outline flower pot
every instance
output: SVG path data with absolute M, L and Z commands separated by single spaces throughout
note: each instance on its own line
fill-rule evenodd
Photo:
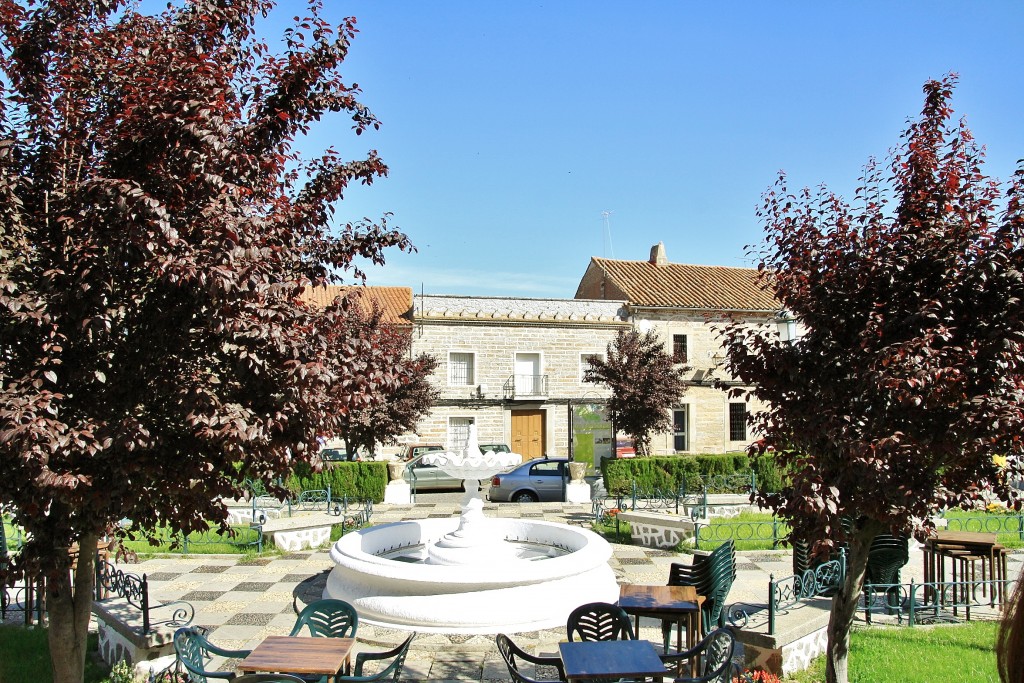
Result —
M 570 475 L 570 481 L 573 483 L 582 483 L 587 469 L 587 463 L 574 461 L 568 463 Z

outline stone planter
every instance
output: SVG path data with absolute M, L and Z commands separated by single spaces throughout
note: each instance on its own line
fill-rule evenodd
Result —
M 402 481 L 406 466 L 406 462 L 389 462 L 387 466 L 388 467 L 389 479 L 391 481 Z
M 570 478 L 571 483 L 582 483 L 587 469 L 587 463 L 573 461 L 568 463 Z

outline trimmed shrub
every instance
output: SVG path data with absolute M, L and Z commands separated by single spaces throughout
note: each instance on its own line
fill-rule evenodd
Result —
M 753 469 L 756 474 L 759 490 L 777 491 L 781 484 L 781 477 L 770 455 L 764 455 L 752 460 L 744 453 L 723 454 L 654 456 L 625 459 L 607 459 L 602 462 L 602 472 L 606 489 L 611 494 L 630 494 L 634 481 L 638 489 L 646 491 L 658 490 L 673 491 L 683 488 L 688 492 L 700 491 L 700 477 L 739 474 L 747 474 Z
M 300 464 L 296 466 L 294 473 L 286 482 L 287 489 L 295 493 L 305 490 L 330 488 L 332 497 L 339 498 L 346 496 L 350 499 L 361 500 L 370 499 L 377 503 L 383 501 L 385 488 L 388 481 L 387 463 L 380 461 L 368 461 L 366 462 L 336 462 L 318 472 L 314 472 L 308 464 Z

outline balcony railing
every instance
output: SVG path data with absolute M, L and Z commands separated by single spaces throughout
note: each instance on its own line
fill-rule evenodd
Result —
M 516 374 L 509 377 L 503 387 L 504 396 L 509 399 L 513 399 L 519 397 L 543 397 L 547 395 L 547 375 L 528 375 Z

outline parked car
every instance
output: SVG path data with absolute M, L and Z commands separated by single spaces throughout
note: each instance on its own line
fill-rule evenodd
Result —
M 498 453 L 510 453 L 511 451 L 510 447 L 506 444 L 502 443 L 480 443 L 478 446 L 481 453 L 493 452 Z
M 615 458 L 632 458 L 636 456 L 636 453 L 633 440 L 628 438 L 618 438 L 616 441 Z
M 406 461 L 410 461 L 414 458 L 428 452 L 445 450 L 443 446 L 439 444 L 411 444 L 406 447 L 403 453 L 402 460 Z
M 565 483 L 567 477 L 567 458 L 535 458 L 492 477 L 487 497 L 490 502 L 562 502 L 564 497 Z
M 362 459 L 358 453 L 348 453 L 345 449 L 335 448 L 323 448 L 319 451 L 318 455 L 323 462 L 354 462 Z
M 422 453 L 408 462 L 404 475 L 405 479 L 417 490 L 449 489 L 464 491 L 464 484 L 463 480 L 455 477 L 434 465 L 424 463 L 423 458 L 428 453 Z M 441 450 L 435 447 L 434 451 Z

